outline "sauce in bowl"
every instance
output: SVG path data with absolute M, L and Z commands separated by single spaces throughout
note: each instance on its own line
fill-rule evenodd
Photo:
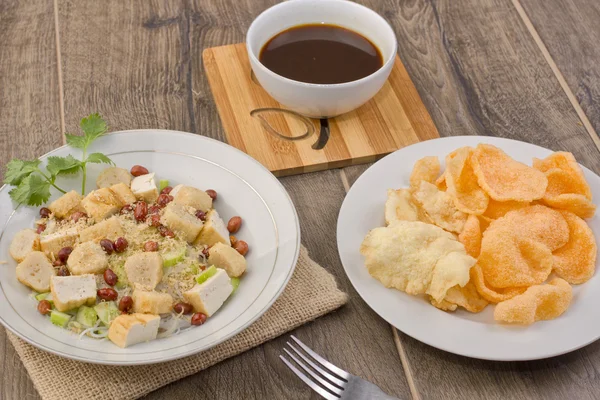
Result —
M 336 25 L 322 24 L 307 24 L 293 27 L 279 33 L 270 39 L 262 48 L 259 55 L 259 61 L 268 69 L 284 77 L 301 82 L 319 84 L 336 84 L 349 82 L 361 79 L 372 74 L 383 66 L 383 58 L 379 49 L 367 38 L 351 30 Z

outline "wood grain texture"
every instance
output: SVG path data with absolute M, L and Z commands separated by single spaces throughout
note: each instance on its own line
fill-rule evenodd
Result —
M 119 0 L 103 1 L 60 1 L 59 10 L 62 43 L 66 122 L 67 129 L 75 129 L 80 117 L 98 109 L 107 117 L 112 129 L 155 127 L 190 131 L 223 140 L 219 118 L 203 71 L 201 57 L 203 48 L 242 40 L 248 24 L 267 4 L 257 7 L 257 2 L 238 2 L 186 1 L 165 3 L 138 1 L 125 4 Z M 344 190 L 337 170 L 323 173 L 287 178 L 282 180 L 298 208 L 304 242 L 314 259 L 333 273 L 344 290 L 351 292 L 350 303 L 337 312 L 297 329 L 295 333 L 315 349 L 343 367 L 376 382 L 389 392 L 405 398 L 410 395 L 400 362 L 394 350 L 392 333 L 387 324 L 368 308 L 351 288 L 339 261 L 335 247 L 335 223 L 339 207 L 344 196 Z M 225 398 L 309 398 L 313 393 L 286 369 L 278 358 L 286 338 L 280 338 L 150 394 L 150 399 Z M 85 16 L 94 15 L 93 29 L 84 29 Z M 107 60 L 99 64 L 90 56 L 98 51 Z
M 551 71 L 509 0 L 496 0 L 457 2 L 429 1 L 403 2 L 398 8 L 395 4 L 374 2 L 383 14 L 393 21 L 398 36 L 399 52 L 415 82 L 442 136 L 469 134 L 487 135 L 525 140 L 551 149 L 571 148 L 576 157 L 589 167 L 600 167 L 598 152 L 582 134 L 586 133 Z
M 151 127 L 187 130 L 223 140 L 223 132 L 201 63 L 201 50 L 214 46 L 241 42 L 252 19 L 275 1 L 135 1 L 131 2 L 59 0 L 66 120 L 67 130 L 75 130 L 81 117 L 93 111 L 101 111 L 110 121 L 112 130 Z M 364 0 L 365 4 L 381 13 L 393 25 L 399 40 L 399 53 L 441 135 L 482 134 L 514 138 L 553 148 L 573 151 L 582 163 L 600 173 L 599 155 L 508 0 L 450 2 L 423 0 Z M 301 339 L 340 366 L 369 379 L 403 399 L 410 396 L 389 328 L 358 298 L 342 271 L 335 246 L 335 223 L 345 188 L 337 170 L 281 179 L 298 207 L 303 237 L 312 257 L 335 274 L 340 286 L 352 296 L 349 305 L 295 331 Z M 51 3 L 5 2 L 0 7 L 0 157 L 3 164 L 12 156 L 34 156 L 60 144 L 59 121 Z M 528 398 L 597 398 L 600 344 L 593 344 L 572 354 L 541 361 L 522 363 L 495 363 L 467 359 L 434 349 L 399 333 L 417 391 L 424 399 L 449 398 L 523 399 Z M 280 338 L 151 394 L 149 398 L 317 398 L 276 360 L 285 339 Z M 0 398 L 38 398 L 2 332 L 0 336 Z M 346 179 L 351 183 L 365 170 L 365 165 L 343 169 Z M 589 32 L 574 31 L 572 41 Z M 579 21 L 569 10 L 565 20 Z M 526 4 L 529 15 L 541 29 Z M 571 62 L 578 63 L 576 53 Z
M 304 140 L 286 141 L 267 131 L 256 116 L 250 114 L 257 109 L 283 109 L 287 108 L 276 101 L 251 78 L 251 70 L 245 44 L 221 46 L 203 50 L 203 59 L 206 73 L 229 143 L 257 159 L 277 176 L 284 176 L 370 162 L 402 147 L 424 140 L 440 137 L 401 61 L 397 58 L 388 80 L 376 96 L 358 109 L 329 120 L 331 138 L 323 150 L 311 149 L 311 143 L 315 142 L 315 135 Z M 292 115 L 275 112 L 268 112 L 259 114 L 273 130 L 284 137 L 296 137 L 306 132 L 306 127 Z M 319 120 L 305 120 L 318 135 L 320 127 Z
M 93 112 L 99 112 L 107 118 L 111 130 L 146 128 L 164 128 L 186 131 L 196 131 L 191 109 L 190 68 L 189 19 L 186 15 L 185 2 L 141 1 L 126 2 L 118 1 L 59 1 L 59 19 L 64 85 L 65 111 L 65 122 L 67 131 L 76 131 L 81 118 Z
M 20 1 L 5 1 L 0 4 L 0 172 L 3 173 L 5 164 L 12 158 L 34 158 L 62 144 L 58 97 L 54 19 L 52 2 Z M 4 328 L 0 327 L 0 399 L 38 399 L 37 393 L 22 364 L 6 336 Z
M 42 8 L 36 1 L 8 1 L 0 3 L 0 154 L 0 167 L 3 172 L 5 164 L 13 157 L 28 158 L 37 157 L 62 144 L 62 136 L 60 130 L 60 124 L 56 62 L 54 19 L 52 3 L 44 3 Z
M 597 1 L 555 0 L 544 1 L 536 0 L 520 0 L 521 4 L 547 49 L 591 123 L 597 134 L 600 130 L 600 67 L 598 63 L 600 59 L 600 50 L 597 45 L 600 38 L 600 27 L 597 23 L 600 19 L 600 5 Z
M 411 2 L 371 2 L 367 3 L 391 20 L 398 36 L 399 52 L 442 136 L 465 134 L 506 137 L 534 143 L 557 150 L 571 150 L 581 163 L 599 172 L 600 162 L 597 150 L 544 59 L 509 1 L 497 0 L 454 2 L 416 0 Z M 417 391 L 424 399 L 467 398 L 498 399 L 526 399 L 597 398 L 599 381 L 597 375 L 600 344 L 596 343 L 570 354 L 546 360 L 517 363 L 499 363 L 470 359 L 440 351 L 399 333 Z M 343 169 L 350 186 L 368 166 L 357 166 Z

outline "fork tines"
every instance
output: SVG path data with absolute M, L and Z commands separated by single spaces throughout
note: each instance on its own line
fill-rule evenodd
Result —
M 283 349 L 293 363 L 281 354 L 280 357 L 285 364 L 301 379 L 316 392 L 326 399 L 333 400 L 340 399 L 351 375 L 345 371 L 332 364 L 316 353 L 294 336 L 291 334 L 291 339 L 296 343 L 286 342 L 287 347 Z M 301 368 L 304 372 L 297 368 L 294 363 Z

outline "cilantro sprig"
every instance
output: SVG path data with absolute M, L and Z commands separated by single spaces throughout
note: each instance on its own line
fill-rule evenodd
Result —
M 82 149 L 83 154 L 82 159 L 79 163 L 79 166 L 83 173 L 82 184 L 82 195 L 85 194 L 85 189 L 87 173 L 87 163 L 105 163 L 113 165 L 115 164 L 105 155 L 101 153 L 95 153 L 87 154 L 88 147 L 97 139 L 107 133 L 108 128 L 106 123 L 97 112 L 96 113 L 82 119 L 80 125 L 84 135 L 80 136 L 71 134 L 66 134 L 66 138 L 67 144 L 74 148 Z
M 96 113 L 82 119 L 80 125 L 83 135 L 66 134 L 67 144 L 74 148 L 81 149 L 83 154 L 80 161 L 71 155 L 64 157 L 52 156 L 48 157 L 47 164 L 45 171 L 40 167 L 41 161 L 37 159 L 33 160 L 25 160 L 13 159 L 7 164 L 3 182 L 14 187 L 9 193 L 11 199 L 20 204 L 26 204 L 32 206 L 38 206 L 48 201 L 51 194 L 49 189 L 53 187 L 61 193 L 67 192 L 55 184 L 57 177 L 76 174 L 81 170 L 83 174 L 82 181 L 82 194 L 85 194 L 87 163 L 104 163 L 114 165 L 110 158 L 101 153 L 92 153 L 88 155 L 88 149 L 95 140 L 106 134 L 108 129 L 105 121 Z

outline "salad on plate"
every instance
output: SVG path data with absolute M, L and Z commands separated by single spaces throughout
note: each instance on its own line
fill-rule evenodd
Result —
M 246 268 L 247 243 L 232 236 L 240 229 L 242 218 L 235 215 L 226 222 L 214 207 L 218 193 L 182 184 L 171 186 L 167 180 L 161 179 L 141 165 L 135 165 L 129 170 L 115 166 L 109 158 L 99 153 L 86 154 L 90 143 L 107 132 L 106 123 L 95 113 L 82 121 L 83 136 L 67 135 L 67 144 L 82 151 L 81 160 L 72 157 L 49 157 L 46 170 L 41 170 L 39 160 L 30 161 L 12 160 L 7 167 L 4 183 L 15 186 L 9 194 L 15 202 L 31 206 L 38 206 L 49 201 L 51 186 L 64 194 L 39 210 L 40 217 L 32 228 L 22 230 L 13 237 L 9 250 L 11 257 L 17 261 L 16 274 L 18 281 L 32 290 L 31 297 L 40 314 L 47 316 L 51 323 L 84 337 L 107 339 L 122 348 L 176 334 L 184 329 L 204 324 L 235 291 Z M 65 192 L 56 185 L 56 177 L 78 173 L 83 175 L 82 192 Z M 85 193 L 86 163 L 112 164 L 97 177 L 95 190 Z

